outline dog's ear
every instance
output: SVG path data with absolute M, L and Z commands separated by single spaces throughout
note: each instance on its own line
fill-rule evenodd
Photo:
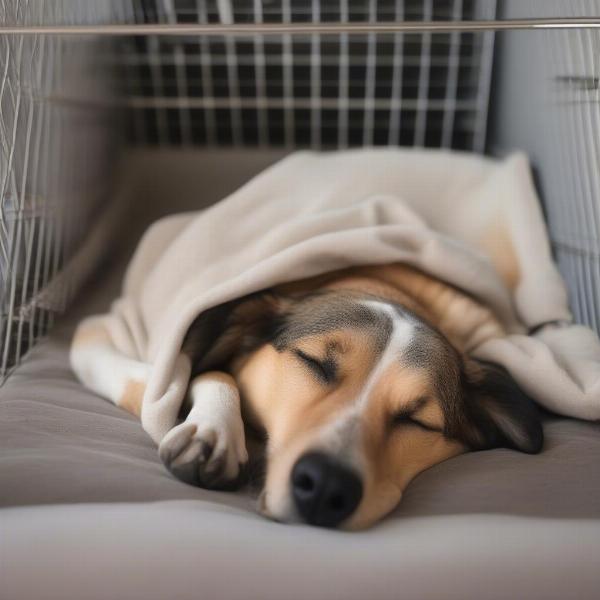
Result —
M 207 310 L 196 319 L 188 331 L 183 348 L 199 371 L 222 367 L 235 356 L 250 352 L 270 340 L 279 325 L 279 317 L 286 309 L 288 302 L 285 297 L 269 292 L 261 292 Z
M 271 292 L 263 292 L 252 296 L 237 305 L 230 315 L 221 342 L 235 345 L 235 352 L 239 354 L 250 352 L 261 345 L 271 341 L 280 325 L 281 317 L 286 311 L 290 303 L 287 297 Z
M 469 360 L 465 370 L 464 397 L 469 424 L 468 428 L 467 441 L 473 449 L 487 449 L 497 447 L 505 447 L 528 453 L 539 453 L 543 444 L 543 432 L 539 414 L 533 401 L 522 391 L 509 373 L 502 367 L 489 363 Z

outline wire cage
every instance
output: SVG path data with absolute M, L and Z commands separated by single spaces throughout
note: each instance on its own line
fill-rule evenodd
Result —
M 0 36 L 0 380 L 18 360 L 50 327 L 55 316 L 65 310 L 84 276 L 83 272 L 76 278 L 68 278 L 61 272 L 65 262 L 83 242 L 91 224 L 103 207 L 108 188 L 115 137 L 111 132 L 110 112 L 101 103 L 110 97 L 110 70 L 98 63 L 97 57 L 107 40 L 53 36 Z M 74 11 L 82 21 L 108 19 L 107 3 L 70 2 L 34 3 L 3 1 L 0 5 L 0 23 L 21 25 L 44 22 L 51 23 L 61 22 Z M 86 270 L 91 271 L 95 265 L 91 261 Z
M 600 330 L 600 224 L 598 159 L 600 155 L 600 64 L 600 2 L 593 0 L 568 3 L 506 0 L 177 0 L 65 0 L 49 3 L 0 0 L 0 381 L 48 329 L 107 252 L 94 236 L 101 221 L 106 231 L 117 155 L 134 146 L 166 148 L 203 147 L 330 149 L 374 145 L 437 147 L 501 154 L 518 146 L 529 152 L 538 173 L 554 250 L 570 291 L 575 318 Z

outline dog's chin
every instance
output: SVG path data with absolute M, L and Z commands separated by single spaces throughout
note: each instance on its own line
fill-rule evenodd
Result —
M 382 495 L 379 502 L 364 502 L 355 513 L 348 518 L 342 525 L 341 529 L 349 531 L 359 531 L 372 527 L 385 518 L 398 506 L 402 498 L 402 494 L 397 492 L 393 495 L 387 496 Z
M 295 507 L 290 494 L 282 494 L 278 497 L 275 493 L 270 495 L 263 489 L 258 499 L 257 508 L 259 513 L 267 519 L 284 524 L 307 524 L 301 517 Z M 392 499 L 388 499 L 387 502 L 372 506 L 359 506 L 358 510 L 343 522 L 334 529 L 345 531 L 358 531 L 370 528 L 380 521 L 396 508 L 402 496 Z
M 282 494 L 278 495 L 271 493 L 270 495 L 265 488 L 259 496 L 257 506 L 258 512 L 263 516 L 273 521 L 289 524 L 298 524 L 303 522 L 297 511 L 289 494 Z

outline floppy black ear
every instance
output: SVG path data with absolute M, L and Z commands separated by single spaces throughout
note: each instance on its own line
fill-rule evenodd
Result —
M 191 359 L 194 366 L 194 373 L 217 368 L 223 368 L 234 356 L 250 352 L 271 338 L 279 323 L 279 317 L 287 307 L 287 299 L 280 295 L 269 292 L 259 292 L 212 308 L 199 315 L 189 328 L 183 344 L 183 350 Z
M 497 447 L 505 447 L 528 453 L 539 453 L 543 444 L 543 432 L 539 413 L 533 401 L 522 391 L 509 373 L 501 366 L 472 360 L 467 375 L 465 395 L 466 407 L 471 426 L 470 445 L 475 449 L 485 449 Z

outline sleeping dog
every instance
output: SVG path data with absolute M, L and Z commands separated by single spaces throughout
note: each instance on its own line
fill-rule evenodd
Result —
M 212 309 L 199 316 L 190 328 L 183 346 L 194 369 L 180 422 L 160 441 L 159 454 L 166 467 L 179 479 L 205 488 L 224 489 L 235 487 L 248 460 L 244 426 L 263 432 L 266 440 L 266 473 L 258 507 L 265 516 L 284 522 L 304 522 L 319 526 L 358 529 L 371 525 L 397 506 L 408 483 L 423 470 L 466 451 L 505 447 L 529 453 L 540 452 L 544 435 L 535 406 L 503 368 L 475 360 L 470 353 L 481 343 L 507 334 L 490 310 L 459 290 L 403 264 L 353 268 L 270 289 Z M 98 320 L 91 317 L 79 327 L 70 359 L 82 382 L 138 416 L 149 366 L 117 354 Z

